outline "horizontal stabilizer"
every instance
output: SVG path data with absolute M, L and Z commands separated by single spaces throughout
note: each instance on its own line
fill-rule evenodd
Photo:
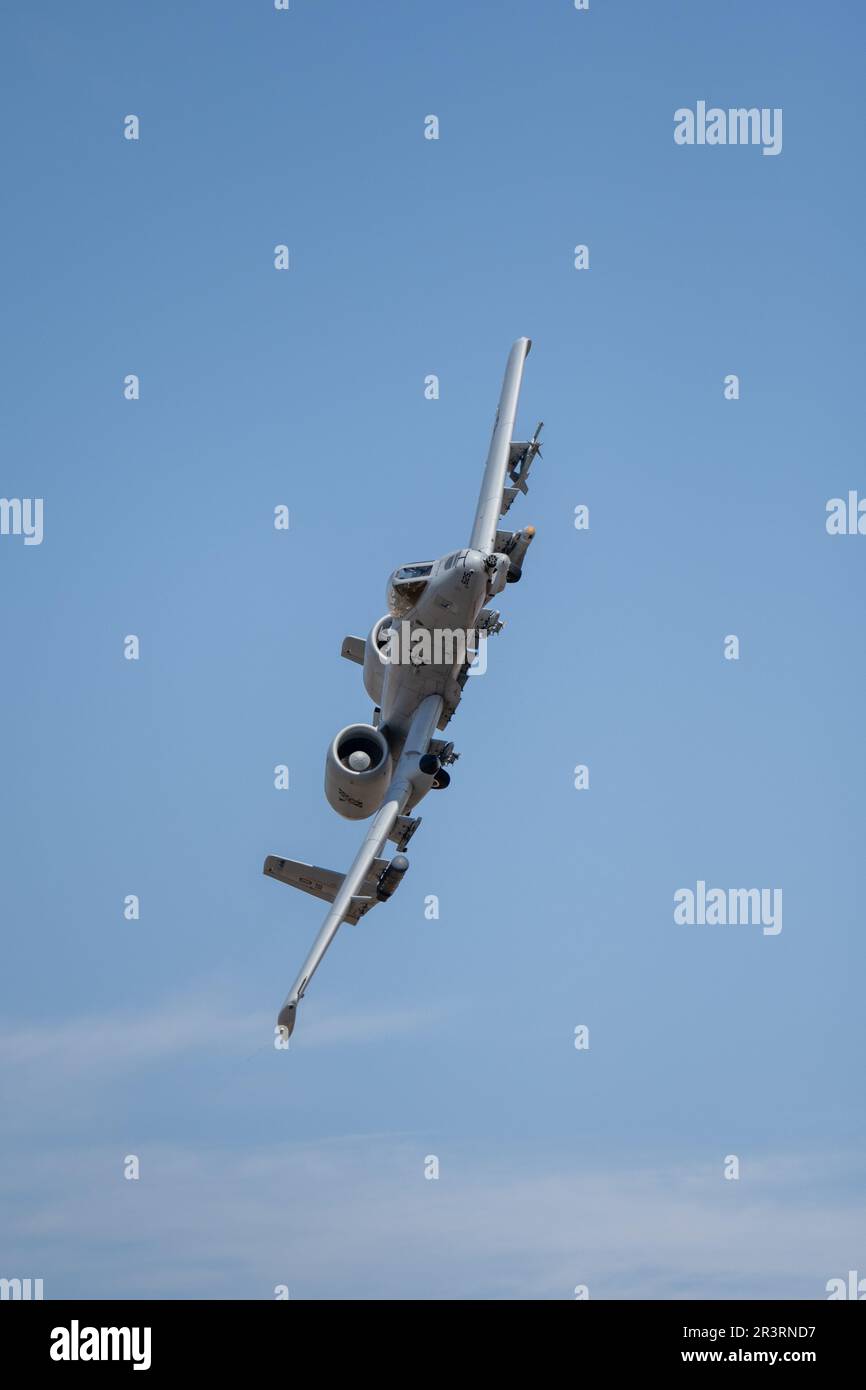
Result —
M 264 874 L 330 903 L 334 901 L 346 875 L 322 867 L 269 855 L 262 866 Z M 373 862 L 361 885 L 361 893 L 354 897 L 345 920 L 355 924 L 374 901 L 377 882 L 391 861 L 377 857 Z
M 354 636 L 346 636 L 343 640 L 341 651 L 342 657 L 363 666 L 364 665 L 366 644 L 365 639 Z

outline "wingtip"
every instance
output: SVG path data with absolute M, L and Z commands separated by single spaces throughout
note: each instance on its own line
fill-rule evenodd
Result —
M 295 1025 L 296 1018 L 297 1002 L 286 1002 L 283 1006 L 278 1016 L 277 1024 L 280 1029 L 284 1030 L 286 1038 L 291 1036 Z

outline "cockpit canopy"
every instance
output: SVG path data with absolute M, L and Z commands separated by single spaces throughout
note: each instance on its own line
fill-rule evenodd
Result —
M 414 563 L 403 566 L 394 571 L 389 580 L 387 588 L 387 608 L 393 617 L 400 619 L 406 616 L 417 604 L 427 585 L 433 567 L 432 563 Z

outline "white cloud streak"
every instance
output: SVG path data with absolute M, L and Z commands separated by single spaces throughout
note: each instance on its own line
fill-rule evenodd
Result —
M 528 1151 L 507 1161 L 448 1143 L 436 1145 L 442 1169 L 438 1182 L 424 1179 L 425 1140 L 374 1136 L 319 1144 L 283 1145 L 246 1151 L 154 1145 L 141 1152 L 141 1180 L 124 1181 L 117 1156 L 94 1150 L 42 1158 L 27 1175 L 3 1186 L 13 1216 L 3 1244 L 6 1272 L 45 1278 L 47 1296 L 271 1298 L 275 1285 L 286 1283 L 293 1298 L 572 1298 L 574 1285 L 586 1283 L 593 1298 L 824 1297 L 825 1281 L 863 1263 L 866 1217 L 858 1201 L 835 1197 L 827 1163 L 766 1158 L 738 1183 L 683 1168 L 609 1172 Z M 825 1196 L 816 1201 L 814 1188 L 824 1182 Z

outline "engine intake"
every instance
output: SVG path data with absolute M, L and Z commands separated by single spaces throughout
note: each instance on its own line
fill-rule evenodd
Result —
M 379 808 L 392 774 L 392 760 L 389 746 L 383 734 L 372 725 L 354 724 L 340 731 L 331 744 L 326 758 L 325 777 L 325 790 L 328 801 L 337 812 L 346 818 L 354 820 L 367 818 Z

